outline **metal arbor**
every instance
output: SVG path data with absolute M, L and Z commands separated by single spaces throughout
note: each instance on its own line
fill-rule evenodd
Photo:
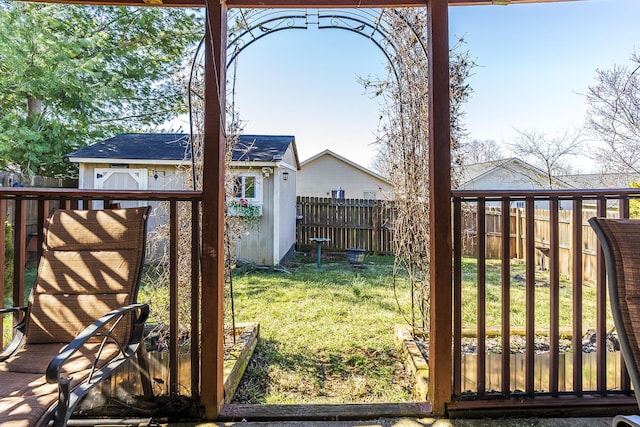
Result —
M 369 39 L 380 50 L 387 60 L 397 80 L 399 73 L 396 65 L 398 59 L 393 41 L 389 36 L 390 30 L 387 16 L 394 15 L 403 18 L 395 9 L 251 9 L 231 9 L 228 18 L 229 26 L 227 50 L 227 69 L 231 66 L 241 52 L 248 47 L 259 40 L 271 34 L 286 30 L 304 30 L 312 28 L 345 30 Z M 427 59 L 427 47 L 418 33 L 414 30 L 415 41 L 421 47 L 425 62 Z

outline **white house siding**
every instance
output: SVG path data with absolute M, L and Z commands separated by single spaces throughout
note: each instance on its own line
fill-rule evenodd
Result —
M 339 186 L 344 190 L 346 198 L 371 198 L 367 196 L 374 195 L 378 199 L 390 198 L 392 194 L 392 188 L 390 184 L 329 154 L 325 154 L 302 165 L 298 173 L 297 196 L 322 197 L 331 197 L 332 190 L 337 190 Z
M 258 185 L 261 185 L 262 191 L 262 215 L 258 229 L 249 229 L 239 237 L 236 249 L 236 254 L 237 258 L 249 260 L 260 265 L 273 265 L 273 230 L 270 226 L 273 216 L 274 207 L 273 192 L 273 180 L 274 174 L 270 174 L 268 178 L 259 173 L 258 178 Z M 239 174 L 250 172 L 255 172 L 261 168 L 254 168 L 250 169 L 234 169 Z
M 293 150 L 290 148 L 288 149 L 287 149 L 283 157 L 283 159 L 282 163 L 292 166 L 297 164 L 296 161 Z
M 280 194 L 278 235 L 279 233 L 279 244 L 278 263 L 282 263 L 288 257 L 293 255 L 296 239 L 296 175 L 295 170 L 284 167 L 279 169 Z M 283 172 L 287 172 L 287 180 L 285 181 L 283 176 Z

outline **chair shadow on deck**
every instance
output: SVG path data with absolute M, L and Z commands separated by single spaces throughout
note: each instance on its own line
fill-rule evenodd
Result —
M 144 325 L 149 313 L 149 307 L 136 301 L 145 250 L 145 235 L 149 207 L 139 208 L 99 210 L 54 210 L 46 221 L 43 252 L 36 280 L 26 307 L 0 309 L 0 314 L 12 313 L 23 318 L 14 328 L 14 339 L 0 354 L 0 418 L 3 426 L 43 426 L 52 421 L 54 426 L 65 426 L 75 406 L 85 394 L 129 358 L 136 355 L 141 368 L 142 383 L 146 398 L 152 398 L 152 391 L 145 359 L 139 355 L 144 351 L 143 339 Z
M 595 218 L 589 220 L 590 224 L 595 231 L 604 253 L 608 282 L 609 297 L 611 305 L 612 313 L 626 367 L 638 402 L 640 404 L 640 255 L 640 220 Z M 613 426 L 640 426 L 640 415 L 633 415 L 629 416 L 619 415 L 613 419 Z

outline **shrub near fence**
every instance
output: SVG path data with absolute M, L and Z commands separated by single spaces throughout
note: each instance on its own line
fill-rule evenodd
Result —
M 388 201 L 360 199 L 342 199 L 311 197 L 298 197 L 297 246 L 299 250 L 309 250 L 317 246 L 310 238 L 330 238 L 329 242 L 323 244 L 323 249 L 334 251 L 343 251 L 349 248 L 359 248 L 375 254 L 393 254 L 392 233 L 393 203 Z

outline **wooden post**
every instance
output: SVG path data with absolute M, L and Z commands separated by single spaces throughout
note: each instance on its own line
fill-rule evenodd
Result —
M 179 260 L 178 253 L 178 229 L 179 225 L 177 200 L 172 200 L 169 202 L 170 210 L 169 222 L 170 228 L 169 250 L 170 256 L 169 291 L 170 299 L 170 315 L 169 366 L 170 370 L 169 381 L 169 389 L 171 395 L 177 395 L 179 387 L 179 345 L 178 338 L 179 332 L 178 325 L 179 321 L 178 284 L 178 264 Z
M 434 415 L 445 415 L 446 405 L 451 401 L 452 387 L 452 261 L 451 212 L 450 144 L 449 58 L 448 27 L 448 0 L 427 0 L 429 56 L 429 180 L 430 224 L 430 259 L 431 275 L 430 298 L 430 337 L 429 360 L 430 369 L 429 390 Z
M 224 134 L 226 79 L 226 56 L 227 8 L 225 2 L 207 2 L 205 30 L 205 94 L 204 135 L 203 201 L 202 254 L 202 290 L 201 317 L 202 321 L 201 376 L 200 402 L 204 409 L 204 418 L 212 420 L 217 418 L 224 400 L 223 382 L 224 306 L 224 177 L 225 139 Z
M 13 284 L 13 306 L 17 307 L 21 307 L 25 305 L 24 296 L 24 281 L 25 277 L 24 273 L 26 260 L 26 224 L 27 220 L 26 205 L 27 201 L 22 198 L 16 198 L 15 203 L 15 225 L 13 230 L 14 236 L 14 261 Z M 21 320 L 23 314 L 15 312 L 14 315 L 14 325 Z
M 5 264 L 6 242 L 6 214 L 7 206 L 6 199 L 0 199 L 0 298 L 0 308 L 4 308 L 5 280 Z M 4 339 L 4 315 L 0 315 L 0 330 L 2 333 L 0 336 L 0 345 L 3 349 L 5 344 Z
M 520 260 L 524 258 L 523 253 L 523 244 L 522 221 L 522 208 L 515 208 L 516 234 L 515 242 L 516 248 L 516 258 Z

